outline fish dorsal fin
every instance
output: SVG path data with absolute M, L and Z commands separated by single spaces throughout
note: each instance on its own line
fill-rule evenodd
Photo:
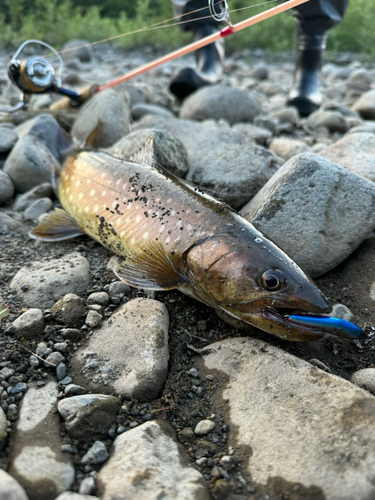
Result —
M 126 158 L 128 160 L 133 162 L 151 166 L 155 167 L 157 163 L 156 161 L 154 149 L 154 140 L 151 134 L 140 147 L 138 151 Z
M 84 234 L 77 221 L 69 214 L 65 210 L 57 208 L 53 212 L 46 214 L 36 227 L 28 234 L 32 238 L 49 242 L 60 241 L 72 238 Z
M 162 243 L 154 240 L 140 245 L 136 252 L 131 253 L 126 259 L 114 269 L 115 274 L 121 279 L 131 285 L 136 287 L 157 290 L 167 290 L 176 288 L 186 282 L 186 278 L 177 272 L 166 252 Z

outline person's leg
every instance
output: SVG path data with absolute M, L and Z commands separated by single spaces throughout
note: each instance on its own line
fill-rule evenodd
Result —
M 181 99 L 185 98 L 191 93 L 203 86 L 216 83 L 221 80 L 223 75 L 224 49 L 223 41 L 220 40 L 196 51 L 197 68 L 184 68 L 175 73 L 172 77 L 170 85 L 170 91 L 175 95 Z M 218 30 L 218 24 L 211 16 L 207 4 L 207 0 L 172 0 L 174 15 L 185 23 L 180 25 L 183 30 L 189 30 L 193 31 L 195 41 L 212 34 Z M 194 13 L 196 9 L 204 9 Z
M 289 95 L 288 104 L 296 107 L 302 116 L 307 116 L 320 107 L 322 100 L 319 83 L 323 52 L 325 48 L 326 38 L 328 30 L 337 25 L 343 19 L 349 0 L 311 0 L 295 8 L 295 18 L 298 24 L 297 47 L 297 56 L 294 83 Z

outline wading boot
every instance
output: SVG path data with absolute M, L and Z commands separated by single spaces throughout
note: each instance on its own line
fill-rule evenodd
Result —
M 177 71 L 172 77 L 169 88 L 172 94 L 181 99 L 183 99 L 198 89 L 206 85 L 214 84 L 220 81 L 223 75 L 224 55 L 224 45 L 223 40 L 219 40 L 196 51 L 197 68 L 188 67 Z M 217 32 L 217 27 L 209 24 L 198 26 L 194 31 L 194 40 L 196 41 Z
M 293 86 L 290 92 L 287 105 L 296 107 L 302 117 L 307 116 L 320 107 L 322 103 L 322 95 L 320 91 L 320 75 L 322 63 L 322 57 L 325 46 L 325 35 L 310 35 L 309 37 L 305 37 L 299 45 L 297 55 L 297 59 Z

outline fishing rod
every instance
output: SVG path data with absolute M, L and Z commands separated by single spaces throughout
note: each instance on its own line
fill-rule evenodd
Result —
M 19 103 L 9 109 L 0 109 L 0 112 L 12 112 L 22 109 L 26 109 L 32 95 L 43 93 L 57 93 L 65 97 L 52 105 L 50 109 L 55 111 L 78 106 L 95 94 L 105 89 L 114 87 L 120 84 L 145 73 L 175 59 L 188 54 L 219 40 L 295 7 L 310 0 L 289 0 L 284 3 L 249 18 L 236 24 L 232 25 L 226 0 L 221 1 L 219 11 L 214 0 L 208 0 L 208 6 L 212 17 L 218 22 L 226 22 L 227 26 L 220 31 L 185 46 L 137 68 L 103 85 L 90 85 L 77 92 L 62 86 L 61 81 L 63 62 L 60 54 L 46 43 L 36 40 L 29 40 L 23 43 L 12 57 L 8 69 L 8 75 L 12 82 L 21 90 L 22 94 Z M 38 44 L 52 52 L 48 59 L 41 56 L 32 56 L 23 60 L 20 55 L 29 44 Z M 55 58 L 55 66 L 51 62 L 50 58 Z

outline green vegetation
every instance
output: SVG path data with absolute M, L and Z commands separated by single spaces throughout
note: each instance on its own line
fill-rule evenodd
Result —
M 57 47 L 74 38 L 83 38 L 92 42 L 139 30 L 153 24 L 173 17 L 170 0 L 140 0 L 129 2 L 120 0 L 0 0 L 0 43 L 16 45 L 30 38 L 43 40 Z M 371 55 L 375 55 L 375 32 L 373 28 L 375 17 L 375 2 L 364 0 L 351 0 L 345 20 L 331 32 L 328 42 L 328 49 L 363 52 Z M 292 17 L 288 12 L 247 29 L 227 39 L 227 51 L 249 47 L 257 47 L 278 51 L 293 48 L 295 41 L 295 27 Z M 190 40 L 189 34 L 183 33 L 176 27 L 141 32 L 119 38 L 115 42 L 121 45 L 130 46 L 151 43 L 157 46 L 166 45 L 173 48 L 180 46 Z M 268 7 L 263 6 L 231 13 L 232 22 L 237 22 Z M 252 4 L 257 4 L 260 0 L 229 0 L 230 10 L 240 9 Z

